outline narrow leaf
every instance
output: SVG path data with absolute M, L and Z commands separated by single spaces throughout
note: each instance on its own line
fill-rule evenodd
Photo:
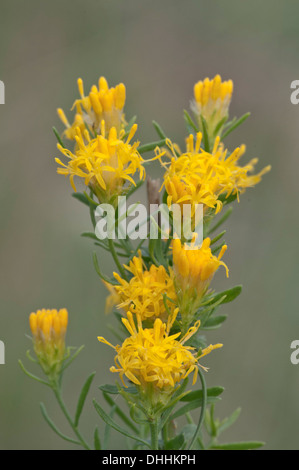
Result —
M 192 391 L 181 398 L 180 402 L 191 402 L 195 400 L 201 400 L 203 396 L 203 394 L 202 390 L 198 390 L 196 391 Z M 224 387 L 213 387 L 208 389 L 207 390 L 207 397 L 217 397 L 221 395 L 224 391 Z
M 219 228 L 228 218 L 231 214 L 233 210 L 233 209 L 231 206 L 225 213 L 213 227 L 209 230 L 209 234 L 210 234 Z
M 249 111 L 248 113 L 245 114 L 240 118 L 224 133 L 222 137 L 222 140 L 226 137 L 233 131 L 243 123 L 250 115 Z
M 21 368 L 26 375 L 30 378 L 44 385 L 51 386 L 48 382 L 32 374 L 26 369 L 20 359 L 18 362 Z
M 72 197 L 78 200 L 82 203 L 89 207 L 90 207 L 90 204 L 86 196 L 82 193 L 72 193 Z
M 161 139 L 166 139 L 167 137 L 165 133 L 161 127 L 156 121 L 152 121 L 154 127 L 158 135 Z
M 204 143 L 204 150 L 209 153 L 210 151 L 209 139 L 208 132 L 207 123 L 202 114 L 200 117 L 201 119 L 203 131 Z
M 220 424 L 218 428 L 218 432 L 219 434 L 221 433 L 233 425 L 237 420 L 241 412 L 241 408 L 238 408 L 238 409 L 234 411 L 230 417 L 224 419 Z
M 251 442 L 245 442 L 233 443 L 227 444 L 215 445 L 210 448 L 213 450 L 255 450 L 264 446 L 266 444 L 263 442 L 253 441 Z
M 74 426 L 77 427 L 79 422 L 80 417 L 85 403 L 86 398 L 90 389 L 93 379 L 95 375 L 94 371 L 88 378 L 83 386 L 83 387 L 80 394 L 76 410 Z
M 196 133 L 200 132 L 199 131 L 198 127 L 197 127 L 189 114 L 185 109 L 184 112 L 184 118 L 187 125 L 189 127 Z
M 214 306 L 214 303 L 219 301 L 222 298 L 221 304 L 229 303 L 235 299 L 241 294 L 242 290 L 242 285 L 239 285 L 232 288 L 217 294 L 213 297 L 211 299 L 208 305 L 213 304 Z
M 136 433 L 138 433 L 138 429 L 136 427 L 130 420 L 126 415 L 121 409 L 118 405 L 116 405 L 114 401 L 110 396 L 105 393 L 103 393 L 103 395 L 105 399 L 110 406 L 114 407 L 115 411 L 115 412 L 124 423 L 128 426 Z
M 76 441 L 77 440 L 72 439 L 60 432 L 56 426 L 53 422 L 49 417 L 47 413 L 46 409 L 43 403 L 40 403 L 40 408 L 43 416 L 45 420 L 52 430 L 61 438 L 65 440 L 74 444 L 80 445 L 80 442 Z
M 138 152 L 141 154 L 154 150 L 155 150 L 156 147 L 160 147 L 164 146 L 166 142 L 164 138 L 163 140 L 153 142 L 146 144 L 143 145 L 138 148 Z
M 189 412 L 195 409 L 202 407 L 203 403 L 203 399 L 197 399 L 183 406 L 176 411 L 172 414 L 170 419 L 172 420 L 184 415 Z M 208 397 L 207 400 L 207 404 L 212 404 L 217 402 L 221 399 L 217 397 Z
M 99 387 L 99 388 L 103 393 L 110 394 L 120 394 L 121 390 L 123 390 L 128 393 L 135 394 L 137 394 L 137 391 L 135 387 L 130 387 L 126 388 L 120 387 L 119 388 L 116 386 L 114 385 L 106 384 Z
M 138 436 L 136 436 L 131 434 L 126 430 L 121 427 L 110 418 L 109 416 L 96 401 L 97 400 L 93 400 L 93 403 L 96 410 L 99 415 L 104 421 L 107 424 L 120 433 L 131 439 L 135 440 L 139 442 L 148 447 L 150 447 L 149 443 Z
M 52 129 L 59 144 L 64 148 L 65 146 L 62 141 L 60 136 L 56 128 L 53 125 Z
M 215 316 L 208 319 L 205 323 L 203 328 L 202 328 L 203 330 L 214 329 L 218 328 L 227 318 L 227 315 L 221 315 L 219 316 Z
M 100 441 L 98 428 L 96 426 L 94 434 L 94 446 L 95 450 L 101 450 L 101 443 Z

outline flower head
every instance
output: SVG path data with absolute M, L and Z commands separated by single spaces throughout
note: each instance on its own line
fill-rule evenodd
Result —
M 184 344 L 199 328 L 200 322 L 197 322 L 179 341 L 178 338 L 181 333 L 170 335 L 169 332 L 177 313 L 177 309 L 168 320 L 167 324 L 162 322 L 158 317 L 155 321 L 153 328 L 147 329 L 143 329 L 140 317 L 137 315 L 138 328 L 136 328 L 132 314 L 128 312 L 127 318 L 123 318 L 122 320 L 130 335 L 121 346 L 114 347 L 102 337 L 98 337 L 98 340 L 113 347 L 116 352 L 115 362 L 116 366 L 111 367 L 110 371 L 119 373 L 122 381 L 124 376 L 145 392 L 150 388 L 163 392 L 171 392 L 178 383 L 194 372 L 193 381 L 195 384 L 197 377 L 198 360 L 213 350 L 223 346 L 219 344 L 205 348 L 197 358 L 193 348 Z
M 173 255 L 174 277 L 175 286 L 178 300 L 178 304 L 182 318 L 183 323 L 189 325 L 193 319 L 195 313 L 201 305 L 202 297 L 206 293 L 215 273 L 221 265 L 224 267 L 228 277 L 228 269 L 225 263 L 221 259 L 227 248 L 224 244 L 217 258 L 211 251 L 209 238 L 204 239 L 200 247 L 195 245 L 195 239 L 190 246 L 187 244 L 182 245 L 181 241 L 176 237 L 173 241 Z
M 168 314 L 167 309 L 172 312 L 175 307 L 174 302 L 176 298 L 175 287 L 174 289 L 172 270 L 169 275 L 163 265 L 158 267 L 154 265 L 150 266 L 149 271 L 144 264 L 140 252 L 138 257 L 134 257 L 126 268 L 132 275 L 131 279 L 127 281 L 122 278 L 116 272 L 114 275 L 120 285 L 114 285 L 113 288 L 119 299 L 118 308 L 129 310 L 133 313 L 139 315 L 142 321 L 148 320 L 152 321 L 158 318 L 165 320 Z M 166 294 L 167 298 L 163 299 Z
M 112 198 L 116 199 L 123 192 L 126 181 L 131 185 L 136 185 L 132 177 L 139 171 L 139 179 L 144 179 L 145 175 L 144 167 L 142 166 L 143 160 L 137 149 L 139 142 L 129 144 L 137 129 L 137 125 L 133 125 L 126 141 L 122 140 L 124 132 L 123 130 L 118 137 L 116 128 L 112 127 L 109 132 L 108 137 L 105 137 L 105 124 L 103 121 L 102 126 L 102 134 L 91 140 L 87 129 L 82 134 L 81 129 L 77 128 L 75 138 L 77 145 L 74 153 L 58 144 L 57 145 L 58 149 L 70 160 L 65 164 L 57 157 L 56 162 L 63 167 L 57 170 L 58 173 L 70 177 L 71 184 L 75 191 L 74 178 L 76 176 L 83 179 L 86 185 L 91 187 L 97 196 L 100 202 L 111 202 Z
M 30 314 L 29 321 L 30 327 L 33 337 L 34 349 L 40 364 L 46 374 L 54 378 L 59 374 L 65 354 L 65 338 L 68 321 L 68 313 L 66 309 L 61 309 L 58 311 L 54 309 L 42 309 Z
M 171 159 L 170 163 L 162 163 L 166 170 L 164 177 L 164 184 L 168 195 L 167 202 L 169 206 L 173 203 L 182 204 L 190 204 L 194 213 L 196 204 L 204 204 L 204 211 L 214 208 L 216 213 L 220 211 L 223 204 L 220 196 L 227 198 L 231 195 L 237 195 L 237 197 L 248 188 L 253 186 L 261 181 L 262 175 L 271 170 L 269 165 L 256 175 L 249 175 L 248 173 L 252 172 L 258 160 L 253 158 L 248 164 L 239 167 L 239 160 L 245 152 L 245 146 L 237 147 L 229 156 L 228 152 L 220 142 L 220 137 L 216 138 L 212 153 L 206 152 L 201 147 L 202 135 L 199 131 L 194 142 L 193 134 L 186 139 L 186 152 L 179 156 L 173 155 Z M 170 142 L 169 147 L 174 148 Z
M 65 132 L 66 137 L 73 140 L 76 134 L 73 131 L 81 122 L 86 123 L 93 132 L 102 133 L 102 121 L 105 121 L 105 128 L 107 135 L 113 126 L 118 133 L 124 128 L 125 122 L 123 110 L 126 98 L 126 90 L 125 86 L 122 82 L 115 87 L 109 88 L 107 80 L 103 77 L 99 77 L 98 86 L 93 85 L 88 95 L 85 96 L 83 81 L 80 77 L 77 82 L 80 96 L 74 103 L 73 108 L 76 108 L 76 115 L 74 123 L 70 126 L 61 108 L 58 111 L 59 116 L 67 128 Z
M 220 75 L 216 75 L 214 79 L 207 78 L 203 81 L 198 81 L 194 86 L 194 100 L 192 103 L 192 108 L 198 119 L 199 128 L 202 128 L 201 116 L 204 118 L 208 126 L 209 134 L 213 135 L 214 132 L 217 125 L 222 120 L 227 117 L 233 91 L 233 80 L 223 81 L 223 83 Z

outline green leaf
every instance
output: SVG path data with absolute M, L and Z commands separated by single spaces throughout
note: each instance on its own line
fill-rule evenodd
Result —
M 88 198 L 82 193 L 72 193 L 72 197 L 73 197 L 78 200 L 82 203 L 89 207 L 90 207 L 90 204 Z
M 238 195 L 237 192 L 234 194 L 230 194 L 228 197 L 226 193 L 219 195 L 218 198 L 223 204 L 228 204 L 236 200 Z
M 183 397 L 182 397 L 180 401 L 185 402 L 192 402 L 195 400 L 202 400 L 203 394 L 202 390 L 195 390 L 197 391 L 192 391 L 187 394 Z M 213 387 L 207 389 L 207 397 L 217 397 L 221 395 L 224 391 L 224 387 Z
M 107 450 L 108 446 L 109 438 L 110 438 L 111 426 L 107 424 L 106 424 L 104 432 L 103 447 L 104 450 Z M 113 405 L 111 409 L 109 415 L 109 416 L 112 420 L 115 412 L 116 406 L 117 405 Z
M 218 434 L 222 433 L 224 431 L 233 425 L 237 420 L 241 412 L 241 408 L 238 408 L 232 413 L 230 417 L 226 418 L 219 424 L 218 429 Z
M 210 152 L 210 148 L 208 132 L 208 128 L 207 123 L 203 115 L 200 115 L 203 131 L 203 132 L 204 150 L 209 153 Z
M 165 410 L 162 414 L 159 426 L 159 430 L 160 430 L 164 427 L 168 420 L 177 402 L 181 400 L 185 393 L 185 390 L 187 386 L 189 381 L 188 377 L 186 377 L 180 387 L 177 388 L 177 389 L 172 396 L 172 400 L 168 404 Z
M 83 237 L 90 238 L 98 242 L 99 242 L 99 238 L 96 236 L 94 232 L 84 232 L 80 235 Z
M 202 329 L 205 330 L 211 329 L 215 329 L 219 327 L 227 318 L 227 315 L 222 315 L 218 316 L 210 317 L 205 323 Z
M 52 129 L 59 144 L 64 148 L 65 148 L 65 145 L 64 145 L 60 136 L 56 128 L 53 125 Z
M 136 427 L 130 420 L 126 415 L 121 409 L 118 405 L 116 405 L 114 401 L 108 394 L 104 393 L 103 394 L 104 398 L 109 405 L 115 408 L 115 412 L 124 423 L 128 426 L 136 433 L 138 433 L 138 429 Z
M 44 404 L 40 402 L 40 406 L 41 412 L 45 420 L 50 427 L 58 436 L 64 440 L 72 443 L 78 445 L 81 443 L 65 435 L 60 431 L 58 429 L 51 419 L 50 419 L 48 415 Z
M 192 129 L 192 132 L 195 132 L 197 134 L 199 131 L 198 127 L 196 125 L 189 114 L 185 109 L 184 112 L 184 117 L 187 127 L 188 130 Z
M 165 139 L 162 140 L 153 142 L 146 144 L 143 145 L 138 148 L 138 152 L 141 154 L 151 151 L 156 149 L 156 147 L 161 147 L 165 145 L 166 143 Z
M 165 444 L 165 450 L 177 450 L 181 449 L 185 442 L 184 434 L 182 433 L 181 433 L 169 441 Z
M 94 371 L 88 378 L 82 388 L 79 398 L 76 410 L 74 425 L 77 427 L 79 422 L 80 417 L 89 391 L 94 377 L 96 373 Z
M 237 286 L 217 294 L 213 296 L 207 305 L 213 304 L 213 305 L 217 302 L 222 298 L 221 304 L 223 304 L 231 302 L 234 300 L 241 294 L 242 290 L 242 285 L 237 285 Z
M 115 395 L 120 394 L 122 390 L 128 393 L 135 394 L 137 394 L 137 391 L 135 387 L 127 387 L 129 388 L 120 387 L 118 388 L 117 386 L 108 384 L 106 384 L 99 387 L 99 388 L 103 393 Z
M 225 235 L 226 231 L 225 229 L 224 231 L 223 231 L 215 237 L 212 239 L 210 244 L 211 246 L 219 240 Z
M 226 116 L 221 120 L 220 120 L 215 128 L 214 133 L 215 138 L 219 133 L 222 128 L 226 122 L 227 120 L 227 116 Z
M 265 443 L 263 442 L 254 441 L 250 441 L 248 442 L 244 442 L 225 444 L 215 445 L 210 448 L 210 449 L 215 450 L 255 450 L 265 445 Z
M 99 415 L 103 420 L 104 422 L 120 433 L 124 435 L 129 438 L 139 442 L 148 447 L 150 447 L 149 443 L 138 436 L 133 435 L 131 434 L 126 430 L 121 427 L 116 423 L 110 417 L 96 401 L 97 400 L 93 400 L 93 403 L 96 410 Z
M 20 359 L 18 362 L 21 368 L 26 375 L 30 378 L 44 385 L 50 386 L 51 388 L 51 384 L 48 382 L 32 374 L 26 369 Z
M 233 131 L 238 127 L 250 116 L 250 112 L 249 112 L 245 114 L 236 121 L 222 136 L 222 140 L 226 137 Z
M 166 139 L 167 137 L 165 133 L 161 127 L 156 121 L 152 121 L 154 127 L 158 135 L 161 139 Z
M 197 399 L 183 406 L 176 411 L 172 414 L 170 419 L 172 420 L 177 418 L 186 414 L 186 413 L 198 408 L 202 407 L 203 401 L 203 399 Z M 215 403 L 221 400 L 217 397 L 208 397 L 207 400 L 207 405 Z
M 101 443 L 100 441 L 98 428 L 96 426 L 94 433 L 94 446 L 95 450 L 101 450 Z
M 76 358 L 81 352 L 84 348 L 84 345 L 80 346 L 82 347 L 76 348 L 68 347 L 67 350 L 67 356 L 64 363 L 63 364 L 62 371 L 64 371 Z M 70 356 L 70 351 L 72 350 L 75 349 L 74 355 Z
M 231 214 L 234 208 L 230 207 L 219 220 L 209 231 L 208 233 L 210 234 L 214 232 L 216 230 L 228 219 Z
M 100 278 L 104 281 L 109 283 L 113 285 L 118 285 L 118 282 L 113 278 L 109 278 L 101 272 L 100 268 L 99 268 L 97 256 L 95 252 L 93 254 L 93 261 L 95 269 Z

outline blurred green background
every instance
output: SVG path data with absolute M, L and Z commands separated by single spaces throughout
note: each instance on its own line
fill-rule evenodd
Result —
M 6 104 L 0 107 L 1 197 L 1 299 L 0 338 L 6 344 L 6 365 L 0 366 L 0 449 L 56 449 L 73 447 L 61 441 L 47 426 L 40 413 L 39 401 L 46 403 L 50 415 L 64 431 L 68 429 L 49 390 L 27 378 L 16 363 L 20 357 L 30 368 L 25 357 L 26 350 L 30 348 L 28 318 L 30 312 L 43 307 L 67 307 L 70 314 L 68 344 L 86 347 L 65 377 L 64 394 L 70 409 L 74 409 L 80 388 L 89 372 L 98 372 L 90 396 L 100 398 L 97 385 L 115 380 L 109 370 L 114 351 L 97 342 L 97 334 L 115 341 L 106 324 L 114 320 L 104 318 L 103 309 L 106 294 L 92 266 L 93 243 L 79 235 L 90 228 L 89 217 L 83 206 L 72 197 L 69 181 L 57 175 L 54 158 L 58 153 L 52 125 L 62 129 L 55 111 L 59 105 L 68 111 L 77 95 L 76 78 L 82 76 L 87 90 L 103 74 L 112 86 L 123 80 L 127 88 L 126 116 L 138 115 L 138 137 L 143 143 L 156 138 L 150 121 L 157 120 L 171 138 L 182 144 L 185 137 L 182 109 L 188 109 L 194 84 L 197 80 L 220 73 L 224 79 L 232 78 L 236 85 L 230 114 L 239 116 L 249 110 L 252 114 L 248 121 L 226 141 L 231 148 L 247 143 L 246 159 L 259 157 L 259 169 L 271 163 L 272 170 L 257 187 L 242 196 L 227 224 L 226 241 L 229 247 L 225 259 L 230 269 L 230 279 L 218 273 L 214 285 L 222 289 L 241 283 L 244 287 L 242 296 L 218 312 L 230 314 L 222 329 L 208 333 L 209 342 L 223 342 L 224 348 L 208 357 L 207 385 L 223 385 L 226 390 L 217 411 L 222 418 L 240 406 L 243 414 L 222 440 L 262 440 L 267 442 L 266 449 L 299 449 L 299 368 L 290 363 L 290 342 L 299 338 L 298 281 L 298 236 L 299 224 L 296 206 L 298 194 L 299 108 L 290 103 L 290 83 L 298 78 L 299 5 L 297 0 L 253 0 L 245 2 L 234 0 L 159 0 L 72 0 L 42 2 L 35 0 L 2 0 L 0 24 L 0 78 L 6 85 Z M 82 428 L 89 440 L 96 424 L 104 429 L 89 404 L 82 420 Z M 101 253 L 101 260 L 108 274 L 113 266 L 109 257 Z M 123 445 L 123 441 L 113 434 L 112 449 Z M 159 172 L 155 166 L 152 177 Z

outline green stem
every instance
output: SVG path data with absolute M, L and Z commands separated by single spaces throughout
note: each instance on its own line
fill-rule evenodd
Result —
M 168 423 L 166 423 L 162 429 L 162 434 L 164 446 L 164 449 L 168 441 Z
M 56 383 L 52 388 L 58 403 L 60 407 L 68 422 L 79 441 L 82 447 L 87 450 L 91 450 L 90 448 L 84 439 L 75 425 L 65 405 L 62 397 L 60 388 L 59 388 Z
M 190 444 L 189 446 L 189 450 L 191 450 L 195 442 L 199 435 L 200 430 L 204 420 L 206 410 L 207 402 L 207 389 L 205 379 L 200 367 L 199 366 L 198 371 L 202 386 L 202 401 L 201 412 L 197 427 Z
M 113 239 L 109 238 L 108 240 L 109 244 L 109 247 L 111 251 L 112 256 L 122 277 L 126 280 L 127 280 L 127 277 L 124 269 L 118 258 L 118 256 L 116 252 Z
M 186 415 L 186 419 L 189 425 L 190 424 L 194 424 L 194 421 L 189 411 L 188 413 L 187 411 Z M 200 450 L 205 450 L 205 447 L 200 437 L 198 435 L 197 440 L 198 444 L 200 448 Z
M 154 450 L 159 450 L 158 437 L 158 423 L 156 418 L 150 423 L 151 437 L 151 449 Z

